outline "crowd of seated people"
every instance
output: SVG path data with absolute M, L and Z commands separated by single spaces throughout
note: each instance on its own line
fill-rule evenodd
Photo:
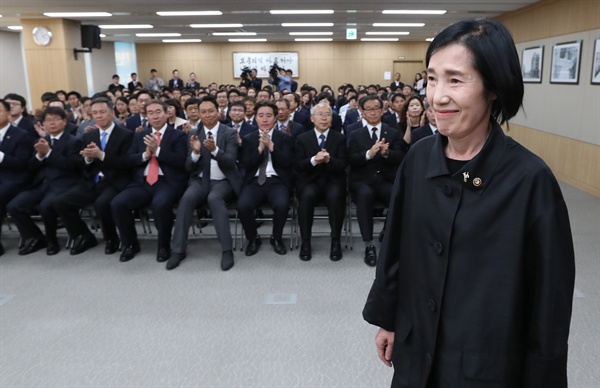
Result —
M 30 114 L 25 98 L 10 92 L 0 102 L 0 222 L 8 215 L 21 236 L 19 247 L 3 246 L 0 233 L 0 255 L 12 251 L 24 256 L 45 248 L 47 255 L 57 255 L 65 245 L 58 242 L 57 229 L 64 225 L 69 237 L 69 254 L 78 255 L 96 247 L 99 239 L 82 218 L 81 208 L 92 209 L 99 224 L 106 255 L 118 253 L 121 262 L 131 261 L 140 250 L 134 216 L 139 209 L 150 209 L 157 229 L 156 259 L 170 270 L 178 267 L 187 255 L 187 241 L 197 208 L 209 209 L 221 249 L 221 268 L 226 271 L 235 266 L 228 210 L 235 205 L 246 239 L 245 256 L 256 255 L 262 243 L 257 220 L 266 206 L 274 216 L 269 242 L 275 253 L 287 254 L 283 233 L 291 205 L 296 204 L 301 243 L 298 257 L 306 262 L 312 258 L 311 238 L 315 207 L 326 206 L 330 228 L 330 259 L 335 262 L 342 258 L 341 235 L 347 211 L 347 198 L 353 203 L 365 251 L 364 260 L 369 267 L 376 265 L 377 255 L 373 234 L 373 216 L 388 205 L 396 171 L 414 141 L 436 133 L 435 118 L 422 93 L 422 81 L 415 94 L 410 85 L 402 84 L 398 73 L 390 86 L 343 84 L 335 92 L 328 84 L 317 88 L 304 84 L 295 92 L 266 85 L 252 72 L 250 78 L 237 85 L 200 84 L 192 72 L 187 83 L 180 79 L 177 69 L 166 86 L 154 69 L 145 89 L 134 72 L 127 87 L 120 84 L 116 74 L 106 91 L 85 97 L 76 91 L 46 92 L 41 97 L 41 107 Z M 39 215 L 42 222 L 32 220 L 32 214 Z

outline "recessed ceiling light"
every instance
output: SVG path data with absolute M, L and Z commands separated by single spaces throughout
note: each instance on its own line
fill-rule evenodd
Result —
M 177 37 L 181 36 L 181 33 L 136 33 L 135 35 L 138 37 Z
M 328 42 L 333 41 L 333 38 L 295 38 L 294 40 L 298 42 Z
M 416 15 L 423 14 L 423 15 L 440 14 L 438 15 L 444 14 L 448 11 L 444 10 L 384 10 L 383 9 L 382 14 L 405 14 Z
M 212 35 L 217 36 L 254 36 L 258 34 L 255 32 L 213 32 Z
M 270 10 L 271 15 L 272 14 L 333 14 L 335 10 Z
M 239 28 L 243 27 L 243 24 L 191 24 L 190 27 L 193 28 Z
M 426 24 L 422 23 L 373 23 L 374 28 L 375 27 L 422 27 Z
M 430 42 L 434 40 L 434 38 L 427 38 L 426 41 Z
M 98 26 L 102 29 L 144 29 L 153 28 L 153 26 L 149 24 L 130 24 L 128 25 L 100 25 Z
M 7 26 L 8 29 L 12 30 L 19 31 L 23 30 L 23 27 L 21 26 Z
M 100 39 L 101 38 L 105 38 L 107 36 L 104 34 L 99 34 Z
M 365 35 L 408 35 L 411 33 L 409 32 L 366 32 Z
M 158 15 L 161 16 L 218 16 L 222 15 L 222 11 L 160 11 L 155 13 Z
M 228 39 L 229 42 L 265 42 L 268 40 L 263 38 L 257 38 L 255 39 Z
M 167 43 L 192 43 L 201 42 L 201 39 L 163 39 L 162 42 Z
M 289 32 L 289 35 L 294 36 L 328 36 L 333 35 L 333 32 Z
M 63 17 L 67 18 L 72 17 L 83 17 L 81 18 L 90 17 L 111 17 L 112 15 L 111 13 L 105 12 L 46 12 L 48 13 L 43 13 L 45 16 L 50 17 Z
M 284 27 L 330 27 L 334 26 L 334 23 L 282 23 L 281 25 Z
M 399 41 L 399 38 L 361 38 L 361 41 L 375 41 L 388 42 Z

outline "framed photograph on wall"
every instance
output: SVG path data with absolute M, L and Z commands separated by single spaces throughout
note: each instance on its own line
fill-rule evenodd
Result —
M 543 56 L 544 46 L 537 46 L 523 49 L 522 56 L 522 70 L 523 82 L 528 83 L 541 83 L 542 79 L 543 60 Z
M 579 80 L 579 76 L 582 40 L 555 44 L 553 47 L 550 83 L 571 84 L 578 84 Z
M 592 65 L 592 70 L 591 83 L 594 84 L 600 84 L 600 36 L 595 39 L 594 47 Z

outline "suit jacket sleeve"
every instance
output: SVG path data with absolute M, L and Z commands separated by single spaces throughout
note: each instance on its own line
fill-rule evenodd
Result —
M 214 158 L 218 163 L 218 164 L 222 171 L 233 169 L 237 167 L 236 163 L 238 150 L 237 136 L 234 129 L 230 131 L 223 131 L 224 136 L 226 136 L 222 144 L 225 144 L 225 147 L 219 147 L 219 150 Z
M 187 144 L 187 135 L 171 128 L 167 130 L 171 131 L 171 141 L 169 142 L 161 142 L 160 151 L 157 158 L 160 163 L 178 169 L 185 169 L 185 165 L 187 156 L 188 145 Z
M 128 170 L 129 168 L 127 162 L 127 152 L 130 148 L 132 144 L 134 133 L 124 129 L 118 132 L 120 133 L 116 139 L 119 143 L 116 148 L 117 152 L 105 153 L 104 161 L 100 161 L 96 159 L 94 163 L 98 162 L 102 163 L 108 167 L 115 169 L 124 170 Z M 112 140 L 112 133 L 109 141 Z
M 20 137 L 14 147 L 14 153 L 5 152 L 3 157 L 2 166 L 15 170 L 22 171 L 26 171 L 28 168 L 28 162 L 32 152 L 33 140 L 22 130 L 15 127 L 9 127 L 9 131 L 12 128 L 22 133 L 15 135 Z
M 69 143 L 63 145 L 64 148 L 59 149 L 55 148 L 50 154 L 49 156 L 41 161 L 34 155 L 30 160 L 30 168 L 32 167 L 36 169 L 36 170 L 45 164 L 54 166 L 64 171 L 76 171 L 80 169 L 81 165 L 81 156 L 78 154 L 82 143 L 80 139 L 73 138 L 75 139 L 70 139 Z

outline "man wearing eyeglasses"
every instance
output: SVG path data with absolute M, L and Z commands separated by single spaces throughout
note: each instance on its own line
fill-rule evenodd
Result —
M 12 125 L 9 119 L 11 107 L 4 99 L 0 99 L 0 224 L 2 224 L 6 211 L 6 206 L 9 201 L 24 188 L 26 187 L 30 180 L 30 175 L 27 167 L 28 161 L 31 155 L 31 147 L 33 143 L 33 139 L 24 131 Z M 0 256 L 4 255 L 4 248 L 0 241 Z
M 54 208 L 54 199 L 77 184 L 81 177 L 81 158 L 79 154 L 81 147 L 81 140 L 66 132 L 67 116 L 63 109 L 56 107 L 49 107 L 43 112 L 42 121 L 47 136 L 38 139 L 34 146 L 35 153 L 29 160 L 29 170 L 34 173 L 33 184 L 29 186 L 27 190 L 20 193 L 10 201 L 7 207 L 9 213 L 18 230 L 24 244 L 18 255 L 26 255 L 45 248 L 48 255 L 56 255 L 60 250 L 57 238 L 57 221 L 58 215 Z M 35 209 L 39 210 L 45 229 L 45 235 L 31 218 L 31 211 Z
M 331 230 L 331 239 L 330 260 L 335 261 L 342 259 L 342 254 L 340 238 L 344 220 L 346 199 L 346 181 L 347 149 L 345 136 L 335 130 L 331 130 L 332 116 L 332 109 L 330 105 L 324 102 L 312 108 L 311 117 L 314 129 L 301 134 L 297 138 L 295 149 L 295 162 L 294 166 L 297 173 L 296 182 L 297 194 L 299 202 L 298 215 L 300 231 L 302 242 L 299 256 L 301 260 L 306 261 L 312 259 L 311 238 L 314 213 L 314 208 L 322 202 L 327 206 L 329 223 Z
M 375 266 L 377 258 L 376 249 L 373 243 L 373 207 L 377 202 L 386 207 L 388 206 L 397 168 L 408 149 L 401 141 L 400 132 L 381 122 L 384 102 L 376 95 L 368 95 L 360 100 L 360 105 L 366 125 L 359 129 L 352 131 L 349 142 L 350 163 L 350 173 L 349 178 L 351 194 L 356 205 L 358 222 L 362 238 L 365 244 L 365 263 L 370 266 Z

